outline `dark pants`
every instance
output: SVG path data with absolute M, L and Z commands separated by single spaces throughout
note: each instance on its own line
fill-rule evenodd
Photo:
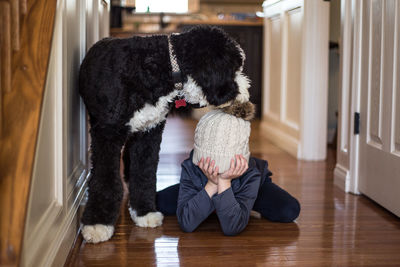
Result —
M 291 222 L 297 218 L 300 212 L 300 205 L 298 201 L 287 192 L 278 186 L 271 182 L 271 178 L 267 178 L 263 184 L 260 187 L 257 198 L 253 207 L 254 210 L 260 213 L 262 217 L 275 222 Z M 176 184 L 158 192 L 156 199 L 157 209 L 165 215 L 176 215 L 177 202 L 179 191 L 179 184 Z

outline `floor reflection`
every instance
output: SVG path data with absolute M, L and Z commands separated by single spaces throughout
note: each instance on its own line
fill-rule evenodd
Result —
M 240 235 L 231 237 L 223 235 L 220 229 L 218 220 L 216 214 L 210 216 L 194 233 L 184 233 L 180 235 L 178 247 L 178 253 L 181 263 L 190 266 L 213 266 L 217 265 L 242 266 L 252 266 L 261 265 L 267 263 L 272 263 L 278 259 L 286 257 L 285 255 L 291 255 L 296 250 L 298 241 L 300 234 L 299 226 L 295 223 L 276 223 L 270 222 L 264 219 L 257 219 L 251 218 L 248 227 Z
M 164 236 L 157 238 L 154 242 L 154 248 L 157 266 L 165 266 L 166 263 L 171 264 L 178 266 L 179 266 L 180 261 L 178 251 L 178 246 L 179 238 L 173 237 Z
M 144 228 L 133 226 L 128 239 L 127 248 L 128 250 L 132 250 L 134 246 L 145 247 L 147 252 L 143 252 L 148 256 L 149 250 L 146 248 L 153 247 L 152 254 L 153 262 L 158 266 L 165 266 L 165 264 L 179 266 L 180 261 L 179 258 L 178 249 L 179 237 L 168 236 L 163 234 L 163 227 L 153 228 Z

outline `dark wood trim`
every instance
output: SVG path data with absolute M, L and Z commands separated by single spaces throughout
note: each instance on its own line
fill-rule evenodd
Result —
M 36 146 L 41 108 L 51 47 L 57 1 L 35 0 L 29 0 L 25 9 L 24 5 L 25 1 L 21 1 L 21 12 L 27 15 L 17 15 L 19 20 L 19 51 L 12 53 L 11 67 L 12 71 L 11 86 L 12 90 L 8 92 L 2 91 L 2 127 L 2 131 L 0 139 L 0 209 L 1 213 L 0 226 L 0 266 L 18 266 L 20 261 L 24 228 Z M 10 0 L 9 2 L 19 3 L 19 0 Z
M 1 57 L 0 66 L 1 71 L 0 73 L 0 77 L 1 82 L 0 84 L 2 89 L 0 93 L 5 93 L 11 91 L 11 14 L 11 10 L 10 3 L 4 1 L 0 1 L 0 12 L 1 16 L 0 35 L 0 59 Z M 0 110 L 0 115 L 2 113 Z

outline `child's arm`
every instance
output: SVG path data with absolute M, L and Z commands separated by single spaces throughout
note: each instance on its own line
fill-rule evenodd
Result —
M 235 235 L 244 230 L 248 223 L 250 215 L 250 212 L 256 199 L 258 192 L 260 180 L 260 176 L 259 172 L 252 172 L 247 175 L 251 175 L 251 176 L 241 190 L 234 195 L 231 187 L 222 192 L 217 195 L 213 196 L 212 200 L 216 209 L 216 212 L 218 216 L 222 230 L 225 235 Z
M 220 221 L 221 227 L 225 235 L 235 235 L 242 231 L 247 226 L 251 210 L 257 197 L 260 180 L 260 175 L 259 171 L 252 171 L 245 175 L 249 176 L 244 178 L 245 183 L 239 191 L 234 194 L 231 187 L 231 181 L 236 178 L 242 175 L 248 167 L 248 163 L 242 155 L 236 155 L 236 164 L 232 159 L 230 169 L 219 176 L 218 183 L 218 194 L 212 198 Z
M 177 216 L 178 222 L 182 230 L 186 232 L 192 232 L 215 210 L 214 205 L 204 186 L 201 190 L 193 184 L 193 177 L 190 176 L 186 168 L 182 164 L 182 169 L 179 192 L 177 207 Z M 215 190 L 211 188 L 208 192 L 217 191 Z M 209 189 L 209 184 L 207 184 L 208 189 Z

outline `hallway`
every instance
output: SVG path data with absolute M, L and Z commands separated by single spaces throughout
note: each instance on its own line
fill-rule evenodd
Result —
M 267 133 L 261 133 L 259 121 L 253 121 L 250 145 L 252 155 L 268 160 L 273 176 L 273 182 L 285 189 L 299 200 L 302 206 L 302 210 L 296 224 L 273 223 L 263 219 L 251 218 L 248 227 L 239 235 L 235 237 L 222 236 L 216 216 L 212 215 L 193 233 L 185 233 L 180 230 L 175 217 L 165 217 L 163 226 L 155 229 L 145 229 L 134 226 L 128 212 L 125 196 L 115 233 L 110 241 L 95 245 L 86 243 L 79 236 L 65 266 L 194 266 L 211 266 L 215 265 L 236 266 L 252 266 L 256 265 L 271 266 L 400 266 L 400 220 L 396 217 L 365 197 L 346 194 L 333 184 L 333 170 L 335 166 L 335 150 L 328 149 L 328 160 L 321 162 L 313 162 L 299 161 L 266 140 Z M 168 120 L 161 149 L 157 189 L 162 189 L 179 181 L 180 162 L 187 157 L 191 149 L 196 121 L 171 117 Z

